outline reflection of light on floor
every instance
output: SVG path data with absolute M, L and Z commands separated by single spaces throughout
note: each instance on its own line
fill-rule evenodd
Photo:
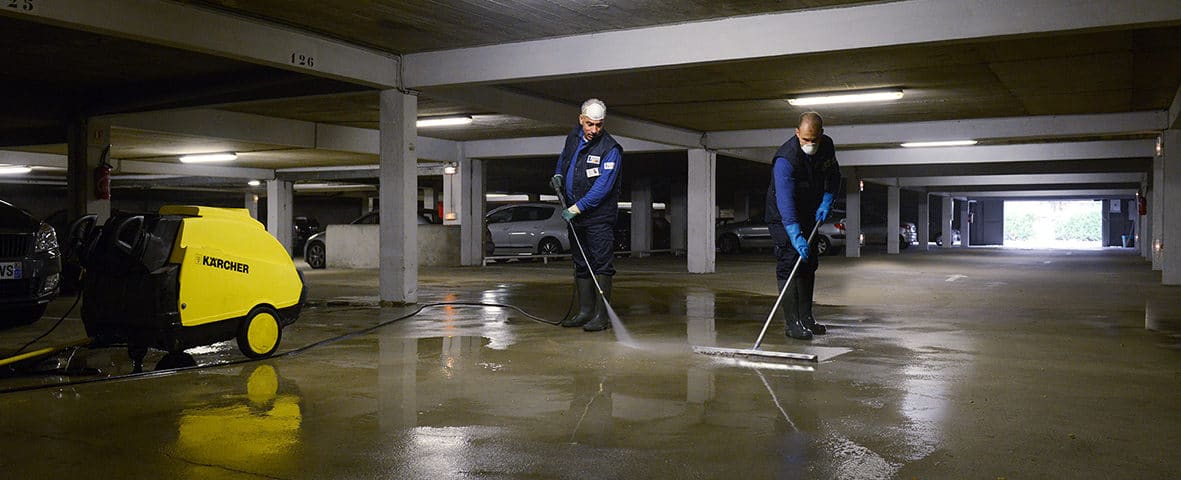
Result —
M 912 449 L 911 458 L 923 458 L 934 452 L 942 440 L 943 423 L 948 415 L 949 403 L 948 396 L 955 382 L 964 378 L 964 366 L 970 363 L 960 361 L 961 352 L 968 351 L 970 346 L 963 336 L 947 333 L 932 333 L 917 337 L 903 336 L 901 343 L 913 352 L 902 372 L 902 384 L 903 396 L 899 405 L 900 413 L 908 419 L 904 438 Z M 938 350 L 930 354 L 932 346 L 938 346 Z
M 721 357 L 711 356 L 719 365 L 745 368 L 749 368 L 765 370 L 786 371 L 815 372 L 815 367 L 808 365 L 804 365 L 788 363 L 767 361 L 766 362 L 732 357 Z
M 469 437 L 463 428 L 450 427 L 446 428 L 418 427 L 412 430 L 412 436 L 410 457 L 416 459 L 409 467 L 422 470 L 412 473 L 413 477 L 420 478 L 445 478 L 467 470 L 467 467 L 458 461 L 467 457 L 466 449 L 469 445 Z
M 191 355 L 198 355 L 216 353 L 234 349 L 236 347 L 229 340 L 224 342 L 221 342 L 210 345 L 194 347 L 185 350 L 185 352 Z

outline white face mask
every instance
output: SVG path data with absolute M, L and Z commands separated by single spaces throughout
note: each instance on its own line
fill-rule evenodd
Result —
M 815 154 L 818 148 L 818 144 L 814 143 L 809 144 L 801 145 L 801 149 L 805 154 L 810 156 Z

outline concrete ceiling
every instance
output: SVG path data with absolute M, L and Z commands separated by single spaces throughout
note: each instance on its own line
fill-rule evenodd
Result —
M 574 121 L 574 106 L 591 95 L 606 100 L 613 114 L 608 127 L 623 135 L 685 147 L 705 139 L 747 138 L 709 145 L 737 157 L 766 160 L 767 148 L 786 137 L 802 110 L 786 104 L 791 94 L 883 87 L 904 88 L 906 96 L 897 103 L 821 107 L 840 149 L 877 151 L 959 125 L 984 145 L 1107 143 L 1155 138 L 1160 128 L 1176 127 L 1181 87 L 1181 16 L 1170 2 L 1142 0 L 1119 4 L 1060 1 L 1003 2 L 914 0 L 891 2 L 821 1 L 539 2 L 523 0 L 485 1 L 194 1 L 137 3 L 119 0 L 107 6 L 115 14 L 99 19 L 80 4 L 73 13 L 40 2 L 34 15 L 0 7 L 0 65 L 0 87 L 12 93 L 0 107 L 0 149 L 63 154 L 67 127 L 78 118 L 195 107 L 316 125 L 376 129 L 379 115 L 376 90 L 402 82 L 398 68 L 406 68 L 407 85 L 421 89 L 419 117 L 472 114 L 472 126 L 420 129 L 419 135 L 459 143 L 562 135 Z M 114 129 L 115 158 L 172 164 L 177 154 L 230 149 L 242 152 L 242 167 L 267 169 L 374 164 L 377 156 L 362 149 L 330 149 L 318 141 L 278 142 L 263 136 L 219 136 L 202 127 L 188 131 L 139 125 Z M 271 59 L 262 39 L 286 35 L 320 53 L 316 68 L 299 68 Z M 757 42 L 739 40 L 770 26 L 784 31 Z M 333 65 L 331 55 L 352 58 L 372 69 Z M 187 30 L 205 23 L 228 31 L 227 36 Z M 1058 128 L 1059 124 L 1112 124 L 1112 128 Z M 874 127 L 890 133 L 873 137 L 857 134 Z M 1052 126 L 1028 129 L 1019 126 L 1045 120 Z M 1143 161 L 1119 170 L 1144 172 Z M 447 66 L 472 60 L 471 71 Z M 507 74 L 472 59 L 502 65 Z M 436 80 L 451 67 L 454 80 Z M 1119 121 L 1126 114 L 1149 120 Z M 1152 153 L 1137 146 L 1136 159 Z M 834 32 L 827 19 L 848 30 Z

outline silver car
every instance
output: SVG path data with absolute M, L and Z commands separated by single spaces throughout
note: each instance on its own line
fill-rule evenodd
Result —
M 493 255 L 534 254 L 559 254 L 571 250 L 567 222 L 561 217 L 559 205 L 546 203 L 526 203 L 501 206 L 488 212 L 484 218 L 494 246 Z
M 726 254 L 737 253 L 744 249 L 771 248 L 774 244 L 769 233 L 769 229 L 766 222 L 760 219 L 749 219 L 744 221 L 734 222 L 722 222 L 716 228 L 716 244 L 721 252 Z M 834 253 L 845 245 L 845 233 L 843 219 L 832 218 L 819 226 L 815 243 L 820 255 Z

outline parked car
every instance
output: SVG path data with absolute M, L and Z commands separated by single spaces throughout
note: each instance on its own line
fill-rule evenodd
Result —
M 862 243 L 868 245 L 883 245 L 887 243 L 887 235 L 886 220 L 884 216 L 869 214 L 862 217 L 861 233 L 862 237 Z M 899 248 L 904 250 L 917 243 L 917 227 L 915 223 L 903 221 L 899 223 Z
M 312 269 L 321 269 L 326 267 L 326 244 L 327 238 L 326 231 L 321 231 L 308 238 L 304 247 L 304 260 Z M 379 210 L 374 210 L 355 219 L 349 223 L 353 225 L 366 224 L 380 224 Z M 419 212 L 417 225 L 436 223 L 432 221 L 437 216 L 430 209 Z
M 716 227 L 716 245 L 721 252 L 727 254 L 740 252 L 745 249 L 770 248 L 774 246 L 767 223 L 760 218 L 755 218 L 737 222 L 723 222 Z M 815 240 L 817 251 L 822 255 L 834 253 L 845 246 L 845 232 L 843 218 L 837 219 L 835 215 L 820 226 Z M 834 212 L 840 215 L 844 212 Z
M 929 241 L 935 242 L 939 246 L 944 246 L 942 232 L 936 230 L 937 225 L 932 225 L 930 232 L 930 237 Z M 959 245 L 961 241 L 960 229 L 952 228 L 952 237 L 953 241 L 952 245 Z
M 525 203 L 500 206 L 490 211 L 485 216 L 485 222 L 491 234 L 494 255 L 531 254 L 558 254 L 569 251 L 571 247 L 566 221 L 561 217 L 561 209 L 557 204 L 541 203 Z
M 292 228 L 293 226 L 292 245 L 293 251 L 298 252 L 303 251 L 309 238 L 322 230 L 319 222 L 313 217 L 301 216 L 297 216 L 293 218 Z
M 0 318 L 7 323 L 25 324 L 34 322 L 42 316 L 49 302 L 58 295 L 61 273 L 60 249 L 54 228 L 47 223 L 34 217 L 25 211 L 6 202 L 0 200 Z

